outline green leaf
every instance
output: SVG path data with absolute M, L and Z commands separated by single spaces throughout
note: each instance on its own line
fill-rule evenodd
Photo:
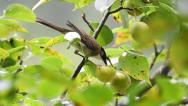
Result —
M 1 40 L 0 43 L 0 47 L 7 50 L 12 48 L 12 46 L 8 40 Z
M 170 102 L 171 103 L 176 103 L 182 100 L 182 98 L 186 96 L 187 95 L 186 92 L 186 88 L 183 84 L 178 82 L 179 81 L 175 82 L 171 82 L 173 81 L 167 78 L 159 77 L 155 79 L 157 79 L 157 84 L 159 87 L 161 94 L 162 98 L 166 101 Z M 176 93 L 173 92 L 176 91 Z
M 8 50 L 9 54 L 13 54 L 21 51 L 25 49 L 27 47 L 23 46 L 21 46 Z
M 30 65 L 26 67 L 25 66 L 24 71 L 20 72 L 18 75 L 18 79 L 16 80 L 16 84 L 15 82 L 17 88 L 22 91 L 32 90 L 36 89 L 35 88 L 38 84 L 37 85 L 36 80 L 37 82 L 41 80 L 42 77 L 43 79 L 43 77 L 41 73 L 45 70 L 42 66 L 38 65 Z
M 14 37 L 12 37 L 9 41 L 12 47 L 15 47 L 22 46 L 26 45 L 26 40 L 20 37 L 16 36 Z
M 159 5 L 159 7 L 163 9 L 167 12 L 175 14 L 177 14 L 177 11 L 168 5 L 164 3 L 160 2 Z
M 87 61 L 87 62 L 84 66 L 84 68 L 86 72 L 92 74 L 90 75 L 95 75 L 96 67 L 96 66 L 93 62 L 89 61 Z
M 51 47 L 59 43 L 61 43 L 66 41 L 68 41 L 64 39 L 64 35 L 60 35 L 56 36 L 52 38 L 48 37 L 44 37 L 36 38 L 33 39 L 29 42 L 33 45 L 37 45 L 41 46 L 46 47 L 46 48 Z
M 93 2 L 95 1 L 93 0 L 64 0 L 67 2 L 75 4 L 74 10 L 75 9 L 77 9 L 82 8 L 88 5 Z
M 9 56 L 9 55 L 8 51 L 4 50 L 5 49 L 0 48 L 0 59 L 4 59 Z
M 133 48 L 126 44 L 125 44 L 120 47 L 120 48 L 125 51 L 135 50 Z
M 46 69 L 50 71 L 57 71 L 57 72 L 61 70 L 63 62 L 58 58 L 54 56 L 49 56 L 51 57 L 48 57 L 44 59 L 41 61 L 41 65 Z
M 13 65 L 15 66 L 6 67 L 6 70 L 10 72 L 13 72 L 21 68 L 21 65 Z
M 186 49 L 187 47 L 186 45 L 188 44 L 187 39 L 188 41 L 188 28 L 187 26 L 183 26 L 182 25 L 181 30 L 176 36 L 176 38 L 173 42 L 170 50 L 170 61 L 172 65 L 175 69 L 176 74 L 178 74 L 180 76 L 184 77 L 188 77 L 188 54 L 187 56 L 188 52 L 188 49 Z
M 26 98 L 24 101 L 24 105 L 27 106 L 44 106 L 44 103 L 40 102 L 42 101 L 32 99 L 30 98 Z
M 55 97 L 59 95 L 61 95 L 61 94 L 63 91 L 65 86 L 64 85 L 64 84 L 57 82 L 49 80 L 41 80 L 39 83 L 38 90 L 38 94 L 42 96 L 47 98 L 51 98 Z
M 26 70 L 22 73 L 29 75 L 33 75 L 37 73 L 41 73 L 44 69 L 41 65 L 30 65 L 26 67 L 25 68 L 24 70 Z
M 149 76 L 149 64 L 146 57 L 143 56 L 135 53 L 129 53 L 125 56 L 120 56 L 119 61 L 119 63 L 120 67 L 132 77 L 135 79 L 140 80 L 145 80 L 149 83 L 150 83 Z
M 132 98 L 133 100 L 131 102 L 128 103 L 131 104 L 131 106 L 140 106 L 141 104 L 142 106 L 159 106 L 164 103 L 164 101 L 163 102 L 160 95 L 160 92 L 157 86 L 154 86 L 150 88 L 149 86 L 147 86 L 147 88 L 149 87 L 150 89 L 146 93 L 144 93 L 144 95 L 143 95 L 142 100 L 139 100 L 139 101 L 135 100 L 135 96 L 137 96 L 137 95 L 134 96 L 134 98 Z M 137 85 L 140 85 L 140 86 L 137 86 L 137 88 L 135 90 L 137 89 L 137 90 L 140 90 L 140 86 L 141 86 L 141 88 L 142 90 L 141 91 L 143 91 L 144 89 L 142 89 L 143 86 L 145 85 L 143 83 L 142 84 L 141 83 Z M 146 89 L 146 87 L 144 87 Z M 139 87 L 139 89 L 138 88 Z M 148 84 L 147 84 L 148 85 Z M 130 100 L 130 99 L 129 99 Z M 165 102 L 166 103 L 166 102 Z
M 173 7 L 175 3 L 174 4 L 174 0 L 160 0 L 157 2 L 163 3 L 172 7 Z
M 133 82 L 132 80 L 132 83 L 130 87 L 128 89 L 127 94 L 129 99 L 129 103 L 132 104 L 136 103 L 139 101 L 135 100 L 135 97 L 139 95 L 141 91 L 142 92 L 145 88 L 147 88 L 151 87 L 147 84 L 149 83 L 142 83 L 139 81 L 137 81 Z
M 82 90 L 82 94 L 84 98 L 86 104 L 88 104 L 88 106 L 103 106 L 109 102 L 111 100 L 112 100 L 113 95 L 113 91 L 109 88 L 105 86 L 101 85 L 94 85 L 90 86 L 83 91 Z
M 57 36 L 53 38 L 51 38 L 47 43 L 46 41 L 45 47 L 50 47 L 56 44 L 66 41 L 64 38 L 64 35 L 61 35 Z
M 8 57 L 4 59 L 0 64 L 3 68 L 15 65 L 16 64 L 16 60 L 15 60 L 10 57 Z
M 8 6 L 4 12 L 4 16 L 6 17 L 18 19 L 24 21 L 35 22 L 36 18 L 35 14 L 32 12 L 32 10 L 25 6 L 21 4 L 12 4 Z
M 112 42 L 113 38 L 114 38 L 112 30 L 107 26 L 105 24 L 100 32 L 99 36 L 98 34 L 97 42 L 102 46 L 108 45 L 108 44 Z M 92 26 L 96 29 L 98 27 L 99 23 L 92 23 Z
M 111 10 L 115 10 L 120 6 L 120 2 L 118 0 L 114 0 L 116 1 L 112 4 L 111 9 Z
M 108 57 L 116 57 L 120 55 L 124 52 L 121 48 L 109 48 L 105 49 L 105 50 Z
M 9 19 L 0 19 L 0 28 L 1 26 L 0 31 L 0 37 L 3 37 L 8 35 L 13 32 L 26 32 L 28 31 L 17 22 L 17 21 Z
M 30 41 L 31 44 L 37 44 L 41 45 L 47 43 L 50 39 L 50 37 L 41 37 L 37 38 L 34 38 L 31 40 Z
M 62 74 L 56 74 L 58 73 L 53 70 L 50 73 L 46 68 L 49 66 L 45 67 L 40 65 L 30 65 L 25 68 L 24 71 L 20 72 L 18 76 L 18 78 L 16 82 L 16 86 L 19 90 L 23 91 L 27 91 L 29 90 L 33 91 L 32 94 L 38 94 L 36 95 L 40 96 L 47 98 L 50 98 L 55 97 L 61 94 L 64 89 L 64 88 L 68 86 L 69 82 Z M 58 61 L 53 61 L 56 62 Z
M 57 102 L 52 105 L 54 106 L 65 106 L 60 102 L 62 101 L 57 101 Z

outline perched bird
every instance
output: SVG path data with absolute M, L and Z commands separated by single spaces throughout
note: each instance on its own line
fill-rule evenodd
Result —
M 94 38 L 86 33 L 86 32 L 80 29 L 75 25 L 69 21 L 67 22 L 67 26 L 71 29 L 68 29 L 61 27 L 58 26 L 48 22 L 45 20 L 38 18 L 37 18 L 36 22 L 40 23 L 41 24 L 45 25 L 62 33 L 62 34 L 66 34 L 70 32 L 75 32 L 79 34 L 80 36 L 80 40 L 74 39 L 70 42 L 71 46 L 72 46 L 77 50 L 75 51 L 80 52 L 85 55 L 83 56 L 91 57 L 96 56 L 100 56 L 104 63 L 107 65 L 107 61 L 108 59 L 110 63 L 111 63 L 108 57 L 107 56 L 105 51 Z

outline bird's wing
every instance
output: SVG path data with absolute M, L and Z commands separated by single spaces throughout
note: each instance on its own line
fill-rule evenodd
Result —
M 81 42 L 85 44 L 87 47 L 91 49 L 95 52 L 99 52 L 100 50 L 100 46 L 96 40 L 92 37 L 87 34 L 83 31 L 81 30 L 72 23 L 73 22 L 68 21 L 67 25 L 68 25 L 71 29 L 79 34 L 81 38 Z

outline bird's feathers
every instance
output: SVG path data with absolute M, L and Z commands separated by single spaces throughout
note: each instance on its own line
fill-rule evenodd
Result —
M 97 41 L 92 37 L 87 34 L 83 31 L 81 30 L 72 23 L 71 23 L 69 20 L 67 24 L 71 29 L 79 34 L 80 34 L 81 40 L 82 43 L 86 45 L 86 48 L 87 46 L 90 50 L 91 48 L 92 54 L 90 55 L 94 56 L 99 54 L 101 48 Z

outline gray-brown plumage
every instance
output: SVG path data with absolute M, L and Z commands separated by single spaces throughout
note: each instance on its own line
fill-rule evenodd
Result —
M 87 33 L 82 30 L 81 30 L 72 23 L 69 20 L 67 23 L 67 27 L 68 25 L 71 29 L 71 30 L 57 26 L 42 19 L 38 18 L 37 18 L 36 22 L 40 23 L 47 26 L 60 32 L 63 34 L 65 34 L 69 32 L 76 32 L 80 35 L 81 39 L 81 43 L 76 43 L 74 46 L 81 52 L 88 57 L 100 55 L 100 56 L 104 62 L 106 65 L 107 63 L 107 59 L 108 59 L 104 50 L 93 37 L 88 35 Z
M 81 41 L 87 48 L 92 49 L 90 51 L 92 52 L 87 55 L 91 56 L 95 56 L 99 54 L 101 50 L 100 51 L 101 48 L 97 41 L 92 37 L 87 34 L 83 31 L 82 32 L 79 28 L 78 30 L 78 27 L 77 27 L 69 21 L 68 21 L 67 25 L 74 31 L 78 33 L 81 37 Z
M 37 17 L 36 22 L 37 22 L 44 25 L 56 30 L 62 33 L 63 34 L 67 34 L 65 33 L 71 32 L 71 30 L 63 28 L 64 27 L 60 27 L 51 23 L 50 23 L 47 21 Z

